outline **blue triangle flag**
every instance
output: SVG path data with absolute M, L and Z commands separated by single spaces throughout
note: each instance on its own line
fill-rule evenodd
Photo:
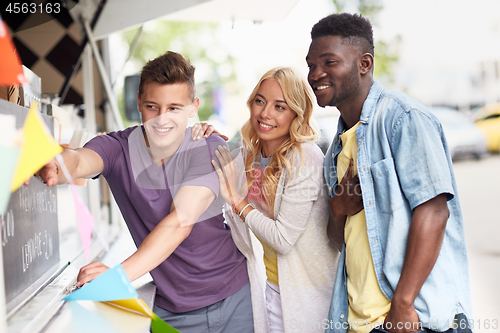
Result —
M 137 292 L 132 286 L 122 266 L 120 264 L 106 271 L 93 280 L 64 298 L 63 301 L 88 300 L 101 302 L 124 299 L 137 298 L 138 296 Z

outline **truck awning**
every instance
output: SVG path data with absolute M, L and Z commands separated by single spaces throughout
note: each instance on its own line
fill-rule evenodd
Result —
M 160 18 L 175 21 L 203 21 L 248 20 L 256 22 L 269 21 L 279 21 L 285 18 L 299 0 L 165 0 L 107 0 L 92 33 L 96 39 L 101 39 L 112 33 L 133 28 L 143 24 L 148 21 Z M 88 17 L 92 17 L 95 10 L 93 1 L 81 1 L 72 11 L 73 16 L 78 16 L 85 11 Z

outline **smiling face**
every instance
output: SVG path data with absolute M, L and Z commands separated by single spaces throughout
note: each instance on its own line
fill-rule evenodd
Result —
M 358 69 L 358 61 L 361 55 L 359 50 L 356 47 L 346 43 L 342 43 L 343 38 L 340 36 L 322 36 L 312 40 L 306 60 L 309 68 L 308 81 L 312 88 L 316 96 L 318 105 L 322 107 L 329 106 L 342 106 L 356 99 L 360 82 L 360 77 Z
M 142 95 L 138 95 L 138 107 L 141 114 L 149 146 L 155 162 L 164 158 L 169 157 L 178 149 L 184 138 L 188 120 L 196 114 L 199 104 L 198 98 L 192 100 L 190 90 L 187 83 L 164 84 L 154 83 L 144 83 Z
M 296 114 L 287 104 L 284 97 L 282 89 L 277 80 L 273 78 L 269 78 L 264 80 L 261 84 L 253 101 L 250 108 L 252 126 L 263 145 L 263 155 L 267 157 L 273 154 L 276 150 L 289 136 L 289 132 L 292 122 L 295 118 Z

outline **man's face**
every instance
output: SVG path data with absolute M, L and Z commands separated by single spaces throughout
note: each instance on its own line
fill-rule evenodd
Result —
M 146 83 L 143 87 L 142 97 L 138 95 L 138 108 L 141 114 L 149 145 L 156 161 L 158 154 L 162 155 L 175 152 L 182 142 L 189 118 L 195 117 L 199 104 L 199 98 L 191 99 L 189 87 L 187 83 L 166 84 L 150 83 Z
M 359 84 L 358 60 L 360 56 L 359 52 L 354 46 L 347 44 L 342 44 L 342 36 L 323 36 L 312 40 L 306 60 L 309 68 L 308 81 L 312 88 L 316 96 L 318 105 L 322 107 L 329 106 L 337 106 L 348 105 L 349 101 L 352 101 L 356 95 Z

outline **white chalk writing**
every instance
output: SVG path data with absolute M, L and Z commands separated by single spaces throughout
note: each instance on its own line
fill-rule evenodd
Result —
M 43 211 L 56 212 L 56 195 L 51 191 L 47 188 L 40 191 L 30 191 L 27 187 L 23 186 L 18 189 L 19 197 L 19 202 L 21 210 L 27 211 Z
M 1 223 L 2 245 L 2 246 L 6 246 L 6 245 L 9 241 L 9 239 L 14 237 L 14 215 L 12 210 L 8 210 L 4 215 L 0 215 Z
M 52 235 L 45 229 L 44 233 L 40 232 L 34 234 L 34 237 L 29 239 L 22 247 L 22 262 L 23 272 L 29 269 L 30 265 L 36 260 L 41 257 L 47 259 L 49 259 L 53 254 L 53 248 Z

